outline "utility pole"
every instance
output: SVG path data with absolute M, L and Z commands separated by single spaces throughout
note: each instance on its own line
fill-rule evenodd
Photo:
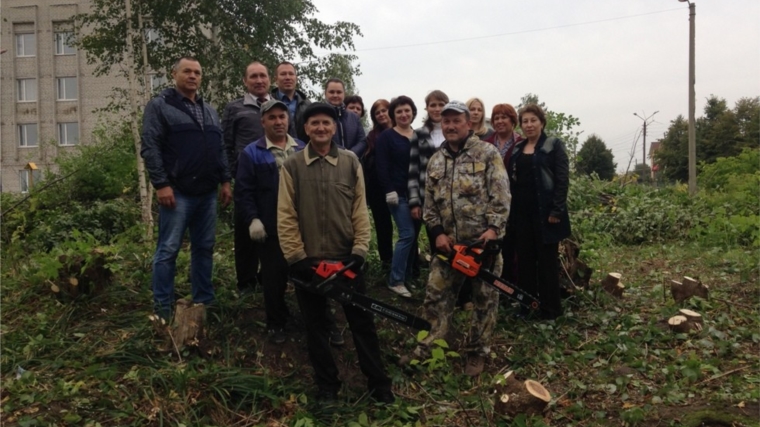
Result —
M 689 145 L 688 149 L 689 159 L 689 194 L 694 197 L 697 192 L 696 169 L 696 147 L 695 124 L 695 7 L 695 3 L 689 2 L 690 18 L 690 37 L 689 60 L 689 126 L 688 133 Z
M 642 161 L 645 166 L 646 164 L 646 146 L 647 128 L 648 122 L 653 116 L 660 111 L 656 111 L 646 118 L 641 116 L 634 112 L 633 114 L 643 120 L 643 133 L 642 156 Z

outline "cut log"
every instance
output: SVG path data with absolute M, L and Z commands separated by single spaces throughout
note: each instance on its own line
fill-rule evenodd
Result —
M 702 330 L 702 323 L 688 318 L 684 315 L 677 315 L 668 319 L 668 324 L 671 330 L 677 333 L 688 333 L 692 331 L 696 331 L 698 332 Z M 699 320 L 701 321 L 701 315 Z
M 709 293 L 709 287 L 697 279 L 696 279 L 687 276 L 683 278 L 683 282 L 671 281 L 671 293 L 676 303 L 681 303 L 693 296 L 698 296 L 705 299 L 708 299 Z
M 702 315 L 694 311 L 687 309 L 680 309 L 678 314 L 685 317 L 690 321 L 701 325 L 705 324 L 704 323 Z
M 609 273 L 606 278 L 602 280 L 601 285 L 604 290 L 614 296 L 620 298 L 623 296 L 624 286 L 620 281 L 622 275 L 619 273 Z
M 523 382 L 518 381 L 510 371 L 501 378 L 497 379 L 496 384 L 496 397 L 494 405 L 494 409 L 497 413 L 513 417 L 519 414 L 534 415 L 542 413 L 550 401 L 551 396 L 548 390 L 535 380 L 527 380 Z
M 201 304 L 195 304 L 185 299 L 177 301 L 175 315 L 171 333 L 176 346 L 180 349 L 186 346 L 197 346 L 204 336 L 205 305 Z

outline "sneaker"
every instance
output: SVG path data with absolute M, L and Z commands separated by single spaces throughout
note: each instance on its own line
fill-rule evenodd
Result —
M 412 295 L 403 282 L 399 282 L 391 286 L 389 284 L 388 288 L 395 293 L 405 298 L 410 298 Z
M 375 401 L 380 404 L 393 404 L 395 401 L 395 397 L 391 390 L 379 389 L 375 389 L 370 391 L 370 397 Z
M 268 332 L 268 338 L 271 343 L 276 344 L 282 344 L 286 341 L 287 337 L 283 329 L 270 329 Z
M 335 346 L 337 347 L 342 346 L 345 344 L 345 340 L 340 330 L 336 329 L 329 331 L 329 341 L 330 345 Z
M 468 356 L 467 363 L 465 369 L 465 375 L 473 377 L 480 375 L 484 368 L 485 359 L 484 356 L 477 354 L 472 354 Z

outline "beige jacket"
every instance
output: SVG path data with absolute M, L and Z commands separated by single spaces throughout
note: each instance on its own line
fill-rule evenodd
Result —
M 281 248 L 289 265 L 308 257 L 323 259 L 343 259 L 354 253 L 366 258 L 371 236 L 371 227 L 366 204 L 363 174 L 359 160 L 351 151 L 338 148 L 333 142 L 330 152 L 324 157 L 319 157 L 310 145 L 288 158 L 280 171 L 278 203 L 278 232 Z

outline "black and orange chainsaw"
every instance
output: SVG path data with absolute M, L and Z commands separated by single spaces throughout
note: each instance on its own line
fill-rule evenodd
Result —
M 428 321 L 358 292 L 347 283 L 355 279 L 358 275 L 350 268 L 355 264 L 351 262 L 344 264 L 340 261 L 322 260 L 314 269 L 314 279 L 309 283 L 294 277 L 290 277 L 294 284 L 302 289 L 328 297 L 342 304 L 350 304 L 369 312 L 380 315 L 417 330 L 430 330 L 431 326 Z M 345 280 L 336 280 L 340 278 Z
M 539 307 L 539 302 L 537 298 L 515 285 L 489 271 L 483 264 L 491 260 L 500 253 L 502 243 L 498 240 L 490 240 L 486 242 L 479 240 L 469 244 L 454 244 L 452 252 L 447 255 L 438 253 L 437 257 L 449 265 L 456 271 L 470 278 L 480 279 L 487 284 L 494 287 L 503 294 L 513 299 L 527 308 L 536 311 Z

